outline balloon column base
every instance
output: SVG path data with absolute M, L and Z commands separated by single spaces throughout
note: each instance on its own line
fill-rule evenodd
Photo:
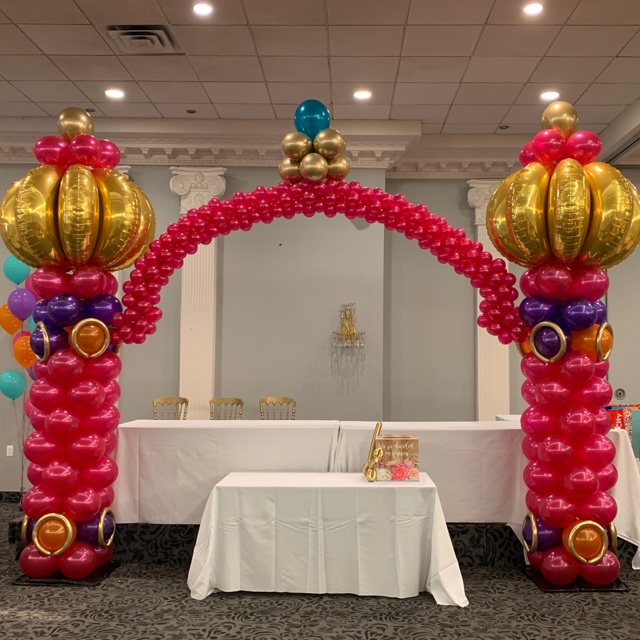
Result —
M 533 570 L 530 566 L 524 568 L 525 575 L 543 592 L 555 592 L 559 593 L 576 592 L 596 592 L 625 593 L 629 591 L 629 587 L 619 579 L 608 585 L 595 585 L 586 581 L 580 577 L 566 585 L 558 585 L 550 582 L 538 571 Z
M 113 562 L 96 568 L 90 575 L 85 578 L 78 580 L 67 578 L 59 571 L 52 575 L 44 578 L 31 578 L 24 573 L 12 582 L 14 585 L 27 586 L 35 585 L 42 586 L 66 586 L 93 587 L 99 585 L 105 579 L 110 576 L 112 572 L 120 566 L 120 562 Z

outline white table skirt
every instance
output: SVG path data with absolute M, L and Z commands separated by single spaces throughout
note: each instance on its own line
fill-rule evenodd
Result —
M 112 507 L 119 523 L 138 522 L 160 524 L 199 524 L 212 487 L 232 471 L 307 471 L 326 472 L 331 470 L 336 450 L 339 423 L 335 421 L 212 421 L 208 420 L 176 421 L 140 420 L 119 425 L 115 459 L 119 469 L 119 476 L 114 486 L 115 500 Z
M 419 482 L 393 483 L 368 483 L 362 474 L 319 473 L 232 473 L 213 488 L 204 512 L 188 577 L 192 598 L 203 599 L 215 590 L 234 591 L 312 593 L 349 593 L 403 598 L 415 596 L 425 590 L 431 593 L 438 604 L 467 606 L 467 601 L 458 564 L 446 526 L 436 487 L 427 475 L 422 473 Z

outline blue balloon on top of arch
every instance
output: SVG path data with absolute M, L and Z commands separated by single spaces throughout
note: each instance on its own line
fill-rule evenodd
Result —
M 294 123 L 297 131 L 305 134 L 313 141 L 316 135 L 321 131 L 330 127 L 330 115 L 326 106 L 322 102 L 311 99 L 303 102 L 297 107 L 294 117 Z

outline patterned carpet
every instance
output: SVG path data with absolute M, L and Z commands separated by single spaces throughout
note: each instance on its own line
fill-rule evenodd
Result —
M 146 564 L 125 564 L 97 587 L 78 587 L 15 586 L 11 583 L 20 573 L 14 558 L 15 548 L 6 542 L 7 522 L 19 515 L 17 505 L 0 504 L 0 638 L 14 640 L 48 639 L 81 640 L 96 638 L 103 640 L 198 640 L 202 639 L 261 640 L 482 640 L 628 640 L 640 637 L 640 572 L 625 570 L 622 577 L 630 589 L 628 593 L 602 593 L 546 594 L 540 591 L 517 569 L 476 568 L 462 570 L 470 606 L 464 609 L 437 606 L 428 594 L 405 600 L 349 596 L 320 596 L 285 594 L 219 593 L 200 601 L 191 600 L 186 583 L 188 567 Z

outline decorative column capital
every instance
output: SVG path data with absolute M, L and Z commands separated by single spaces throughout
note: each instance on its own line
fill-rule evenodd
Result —
M 130 179 L 131 179 L 130 173 L 131 165 L 119 165 L 115 167 L 116 172 L 117 171 L 126 177 Z
M 196 167 L 180 166 L 171 168 L 173 175 L 170 181 L 170 190 L 180 196 L 180 214 L 184 213 L 190 209 L 199 207 L 207 203 L 214 197 L 220 197 L 224 194 L 226 186 L 225 174 L 227 168 L 219 167 Z
M 486 222 L 486 207 L 494 191 L 500 182 L 499 180 L 479 179 L 473 179 L 467 181 L 470 188 L 468 194 L 468 204 L 475 209 L 475 224 L 478 226 L 484 226 Z

